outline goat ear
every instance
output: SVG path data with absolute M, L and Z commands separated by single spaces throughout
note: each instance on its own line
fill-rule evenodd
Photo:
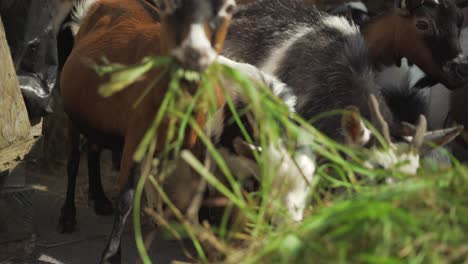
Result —
M 345 109 L 346 111 L 342 117 L 341 124 L 345 139 L 345 144 L 352 146 L 364 146 L 370 139 L 370 132 L 368 128 L 364 124 L 361 118 L 360 112 L 358 108 L 354 106 L 349 106 Z
M 260 152 L 261 152 L 261 148 L 253 145 L 238 137 L 236 137 L 233 141 L 233 146 L 236 153 L 237 154 L 241 156 L 245 157 L 249 159 L 255 160 L 254 150 L 255 151 L 256 150 Z
M 175 12 L 177 8 L 178 8 L 181 6 L 182 2 L 181 0 L 161 0 L 159 5 L 160 9 L 163 14 L 171 14 Z
M 455 127 L 427 132 L 424 136 L 423 144 L 419 151 L 419 154 L 422 155 L 429 153 L 434 147 L 443 146 L 449 143 L 455 139 L 464 129 L 464 127 L 462 126 L 455 126 Z

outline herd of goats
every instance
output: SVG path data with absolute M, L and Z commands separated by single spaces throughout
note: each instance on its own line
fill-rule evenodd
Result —
M 420 160 L 431 152 L 429 145 L 443 146 L 455 139 L 464 129 L 459 124 L 428 132 L 427 103 L 423 88 L 439 83 L 451 90 L 465 89 L 468 84 L 468 59 L 463 55 L 459 40 L 464 18 L 460 3 L 454 0 L 397 0 L 394 8 L 371 17 L 362 2 L 352 2 L 327 12 L 305 5 L 302 0 L 260 0 L 237 7 L 234 0 L 83 0 L 77 2 L 59 34 L 58 46 L 64 48 L 59 61 L 61 98 L 68 118 L 69 139 L 71 148 L 67 166 L 68 180 L 66 200 L 61 212 L 59 227 L 61 232 L 72 232 L 76 224 L 75 188 L 80 158 L 80 134 L 87 139 L 90 196 L 94 201 L 95 212 L 104 215 L 113 213 L 112 204 L 103 192 L 99 168 L 99 154 L 102 147 L 121 153 L 120 170 L 118 181 L 119 195 L 113 229 L 101 259 L 103 263 L 120 263 L 122 231 L 133 205 L 133 197 L 140 164 L 134 161 L 133 155 L 160 107 L 170 81 L 169 75 L 163 77 L 137 107 L 132 106 L 159 71 L 153 69 L 146 78 L 105 99 L 96 91 L 108 79 L 100 77 L 84 63 L 83 58 L 99 61 L 104 56 L 114 63 L 137 64 L 147 55 L 173 56 L 181 67 L 201 72 L 215 62 L 237 69 L 248 77 L 265 85 L 294 112 L 306 120 L 333 110 L 346 109 L 348 114 L 321 119 L 312 125 L 329 137 L 348 146 L 370 149 L 365 165 L 371 168 L 388 168 L 404 163 L 397 170 L 413 175 L 420 166 Z M 307 145 L 307 131 L 300 131 L 293 154 L 281 150 L 282 144 L 273 144 L 271 149 L 264 149 L 280 165 L 278 174 L 291 184 L 283 199 L 292 220 L 302 221 L 311 178 L 316 170 L 316 156 Z M 215 87 L 217 110 L 214 120 L 207 120 L 202 111 L 193 113 L 196 121 L 230 160 L 251 158 L 249 147 L 240 130 L 227 122 L 230 115 L 222 88 L 233 94 L 234 106 L 244 108 L 247 103 L 236 87 Z M 408 65 L 415 65 L 426 75 L 417 82 L 381 82 L 385 69 L 402 65 L 402 60 Z M 202 161 L 206 153 L 197 135 L 188 130 L 182 146 Z M 369 120 L 391 148 L 383 148 L 361 118 Z M 163 141 L 167 130 L 164 121 L 154 136 Z M 181 210 L 187 209 L 189 204 L 177 204 Z M 68 35 L 72 41 L 60 43 Z M 248 129 L 250 120 L 246 119 L 244 124 Z M 187 187 L 189 196 L 195 192 Z

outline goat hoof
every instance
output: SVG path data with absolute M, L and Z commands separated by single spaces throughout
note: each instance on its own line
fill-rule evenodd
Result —
M 74 206 L 72 207 L 63 206 L 61 210 L 61 214 L 59 218 L 58 232 L 62 233 L 71 233 L 75 230 L 76 222 L 76 210 Z
M 94 200 L 94 210 L 97 215 L 101 215 L 106 216 L 113 214 L 114 210 L 111 202 L 105 197 L 103 198 Z

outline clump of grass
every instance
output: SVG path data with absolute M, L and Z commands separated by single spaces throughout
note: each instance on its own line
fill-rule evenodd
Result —
M 468 229 L 467 215 L 468 173 L 463 167 L 443 172 L 423 172 L 413 177 L 409 177 L 391 185 L 372 185 L 357 189 L 350 193 L 345 192 L 328 197 L 326 204 L 321 204 L 317 201 L 313 203 L 310 214 L 300 225 L 284 230 L 278 230 L 276 234 L 266 237 L 262 244 L 255 248 L 243 252 L 241 259 L 243 263 L 387 263 L 465 263 L 468 256 L 468 241 L 466 236 Z
M 168 91 L 152 125 L 135 155 L 135 159 L 142 162 L 142 175 L 136 189 L 134 220 L 137 246 L 144 263 L 151 263 L 144 246 L 140 223 L 141 198 L 145 184 L 151 184 L 175 217 L 176 222 L 167 220 L 159 208 L 145 208 L 161 227 L 165 227 L 173 237 L 191 239 L 198 255 L 196 259 L 203 262 L 246 263 L 468 263 L 468 172 L 454 160 L 455 167 L 445 170 L 420 170 L 416 176 L 401 175 L 389 170 L 370 170 L 361 165 L 362 152 L 348 148 L 328 138 L 297 116 L 290 113 L 285 105 L 265 88 L 234 70 L 221 65 L 214 65 L 201 75 L 180 69 L 169 58 L 145 58 L 140 65 L 128 67 L 117 65 L 100 68 L 102 74 L 111 74 L 111 82 L 103 88 L 103 94 L 109 96 L 140 78 L 153 67 L 161 67 L 161 74 L 154 79 L 153 86 L 166 74 L 171 76 Z M 203 112 L 211 119 L 216 112 L 214 90 L 216 86 L 222 87 L 230 110 L 234 112 L 232 122 L 237 123 L 250 143 L 255 143 L 264 149 L 270 144 L 286 138 L 293 142 L 300 126 L 312 135 L 310 146 L 326 162 L 318 167 L 311 193 L 311 201 L 306 217 L 302 223 L 293 223 L 286 221 L 281 225 L 274 226 L 268 221 L 273 206 L 281 203 L 272 198 L 272 179 L 275 175 L 263 152 L 255 154 L 261 173 L 261 188 L 256 192 L 247 194 L 243 192 L 241 184 L 225 163 L 209 138 L 193 117 L 195 113 Z M 169 160 L 180 155 L 210 186 L 230 200 L 220 225 L 216 227 L 187 220 L 186 216 L 173 203 L 164 189 L 164 178 L 170 175 Z M 181 150 L 187 131 L 194 131 L 199 137 L 223 175 L 213 175 L 210 166 L 210 160 L 199 160 L 190 152 Z M 227 85 L 233 85 L 244 94 L 249 103 L 244 111 L 236 111 L 227 91 Z M 249 111 L 256 121 L 254 128 L 255 136 L 249 135 L 239 119 Z M 168 135 L 165 142 L 155 142 L 155 135 L 162 120 L 169 120 Z M 235 229 L 229 224 L 235 210 L 243 216 L 241 228 Z M 195 93 L 189 96 L 181 84 L 187 81 L 200 84 Z M 164 144 L 164 151 L 155 154 L 156 144 Z M 390 177 L 396 180 L 394 184 L 385 184 L 385 179 Z M 154 87 L 148 87 L 142 96 L 149 94 Z M 351 158 L 347 159 L 338 153 L 344 153 Z M 276 210 L 279 215 L 285 210 Z

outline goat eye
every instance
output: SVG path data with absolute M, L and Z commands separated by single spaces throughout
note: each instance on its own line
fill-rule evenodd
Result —
M 232 15 L 234 13 L 235 7 L 235 6 L 231 4 L 227 6 L 225 11 L 227 11 L 225 12 L 229 15 Z

